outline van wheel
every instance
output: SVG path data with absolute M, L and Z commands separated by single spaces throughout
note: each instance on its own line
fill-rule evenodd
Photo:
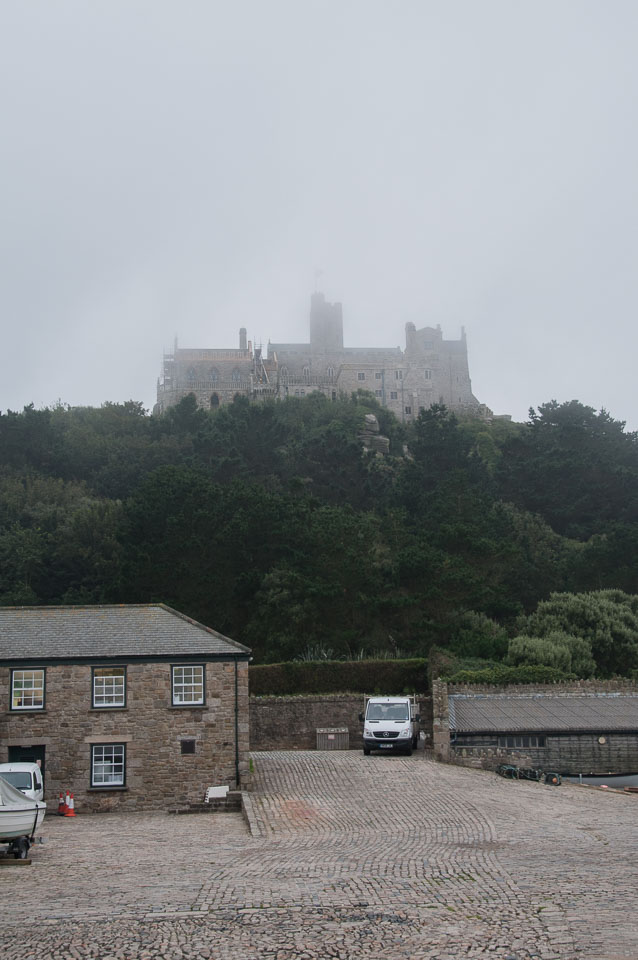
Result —
M 404 752 L 406 756 L 411 756 L 412 754 L 412 749 L 413 748 L 409 747 Z
M 369 756 L 371 752 L 370 748 L 364 747 L 363 750 L 363 752 L 365 756 Z

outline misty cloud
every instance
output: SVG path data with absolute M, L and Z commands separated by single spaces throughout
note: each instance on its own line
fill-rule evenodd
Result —
M 524 419 L 530 404 L 577 398 L 637 427 L 633 382 L 637 297 L 638 136 L 633 117 L 638 88 L 635 48 L 638 6 L 622 0 L 606 5 L 585 0 L 514 5 L 504 0 L 442 4 L 421 0 L 218 2 L 36 0 L 0 7 L 0 70 L 2 118 L 0 252 L 5 371 L 0 391 L 0 409 L 63 402 L 77 405 L 137 399 L 152 407 L 163 352 L 177 335 L 182 346 L 235 346 L 241 325 L 254 342 L 304 340 L 316 269 L 328 300 L 343 301 L 346 345 L 403 346 L 405 323 L 441 324 L 446 338 L 467 331 L 474 394 L 497 412 Z

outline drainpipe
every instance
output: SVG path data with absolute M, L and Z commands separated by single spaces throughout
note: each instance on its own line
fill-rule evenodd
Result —
M 235 769 L 236 789 L 239 789 L 240 783 L 239 760 L 239 749 L 238 734 L 239 736 L 238 723 L 238 662 L 236 657 L 234 660 L 234 686 L 235 708 L 235 715 L 234 719 L 235 727 Z

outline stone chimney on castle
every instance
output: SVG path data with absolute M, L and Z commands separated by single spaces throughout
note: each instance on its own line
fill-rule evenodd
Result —
M 239 331 L 239 346 L 240 350 L 247 350 L 247 333 L 246 328 L 241 327 Z

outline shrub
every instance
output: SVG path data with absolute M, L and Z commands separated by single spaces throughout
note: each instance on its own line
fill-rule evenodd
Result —
M 544 684 L 569 681 L 579 679 L 575 674 L 565 672 L 555 668 L 542 665 L 528 665 L 517 666 L 497 666 L 490 668 L 474 670 L 461 670 L 440 678 L 448 683 L 465 684 L 498 685 L 521 684 Z
M 466 611 L 451 623 L 451 632 L 450 647 L 458 656 L 500 660 L 506 655 L 508 645 L 507 630 L 481 612 Z
M 558 643 L 548 637 L 544 638 L 520 635 L 515 637 L 510 641 L 507 658 L 508 664 L 513 666 L 526 665 L 545 665 L 565 672 L 571 669 L 571 653 L 566 643 Z
M 376 660 L 303 662 L 297 661 L 249 666 L 249 677 L 250 693 L 257 696 L 274 695 L 284 696 L 305 694 L 344 693 L 392 694 L 421 692 L 427 689 L 426 662 L 423 658 L 407 660 Z

